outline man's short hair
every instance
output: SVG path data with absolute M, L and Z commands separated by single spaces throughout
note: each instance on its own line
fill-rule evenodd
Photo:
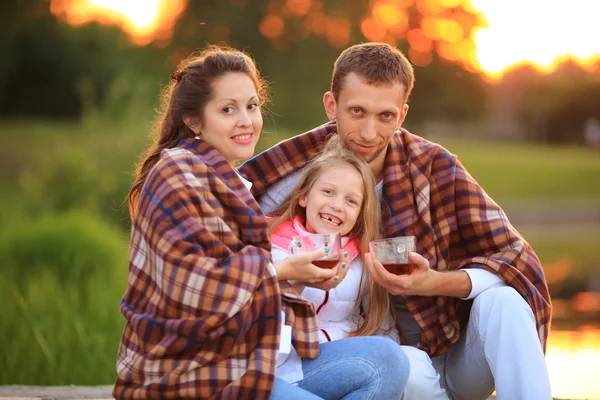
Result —
M 343 87 L 344 78 L 348 75 L 353 72 L 366 80 L 368 84 L 390 84 L 396 82 L 401 83 L 405 89 L 405 97 L 404 101 L 407 101 L 414 85 L 414 72 L 412 66 L 406 57 L 400 50 L 385 43 L 374 43 L 373 42 L 354 45 L 343 51 L 334 64 L 333 74 L 331 84 L 331 90 L 337 102 L 339 95 Z

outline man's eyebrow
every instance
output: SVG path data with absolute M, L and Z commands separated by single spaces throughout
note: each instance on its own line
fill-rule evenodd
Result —
M 357 108 L 365 110 L 365 109 L 369 110 L 369 107 L 365 107 L 365 105 L 351 102 L 348 102 L 347 107 L 350 108 Z M 399 111 L 398 111 L 397 107 L 393 107 L 391 108 L 387 108 L 377 112 L 381 113 L 387 113 L 398 114 Z

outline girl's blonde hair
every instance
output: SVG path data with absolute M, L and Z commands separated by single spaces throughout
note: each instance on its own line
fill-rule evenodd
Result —
M 300 199 L 308 194 L 321 174 L 327 169 L 337 165 L 347 165 L 355 169 L 362 178 L 364 194 L 360 212 L 355 225 L 347 235 L 356 242 L 361 255 L 369 252 L 369 243 L 373 240 L 380 238 L 380 228 L 381 214 L 379 201 L 375 188 L 376 184 L 372 172 L 367 163 L 359 158 L 340 141 L 338 135 L 333 135 L 329 140 L 322 153 L 311 162 L 304 170 L 295 187 L 286 200 L 275 210 L 271 214 L 276 217 L 269 222 L 269 235 L 273 232 L 277 226 L 298 216 L 305 222 L 306 218 L 306 209 L 300 205 Z M 382 325 L 387 314 L 391 307 L 391 299 L 387 290 L 371 279 L 367 270 L 363 267 L 360 288 L 367 279 L 369 306 L 366 312 L 360 309 L 360 295 L 356 298 L 355 309 L 365 318 L 359 324 L 358 328 L 350 334 L 357 336 L 368 336 L 376 333 Z

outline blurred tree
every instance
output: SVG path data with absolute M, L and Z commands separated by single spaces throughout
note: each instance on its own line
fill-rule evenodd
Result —
M 41 0 L 5 1 L 0 16 L 0 25 L 2 29 L 0 47 L 3 57 L 0 63 L 0 116 L 80 117 L 88 109 L 102 106 L 112 82 L 125 71 L 135 70 L 140 80 L 149 78 L 155 80 L 158 75 L 166 70 L 164 63 L 159 61 L 165 57 L 165 50 L 149 46 L 140 48 L 128 44 L 127 39 L 119 29 L 90 24 L 77 28 L 59 22 L 49 11 L 49 2 Z
M 454 123 L 472 120 L 478 120 L 486 117 L 489 109 L 489 98 L 491 91 L 490 87 L 483 81 L 480 75 L 466 70 L 459 65 L 442 60 L 435 55 L 430 64 L 423 67 L 415 67 L 415 74 L 416 78 L 415 87 L 410 102 L 409 121 L 420 121 L 437 120 Z
M 77 117 L 96 107 L 107 111 L 103 118 L 118 119 L 141 86 L 153 87 L 137 95 L 147 101 L 149 111 L 155 103 L 160 83 L 166 83 L 179 60 L 208 44 L 224 42 L 253 54 L 261 66 L 262 73 L 273 87 L 272 118 L 267 119 L 265 134 L 280 126 L 297 130 L 307 129 L 326 120 L 322 105 L 322 95 L 329 87 L 333 63 L 343 48 L 372 36 L 365 27 L 365 18 L 383 18 L 382 10 L 371 9 L 372 4 L 361 0 L 346 1 L 266 0 L 191 1 L 175 26 L 172 43 L 157 42 L 152 45 L 139 47 L 129 44 L 126 35 L 114 28 L 90 24 L 75 28 L 58 21 L 50 14 L 48 1 L 39 0 L 13 1 L 5 3 L 6 10 L 0 17 L 8 32 L 0 43 L 5 57 L 0 66 L 0 115 L 9 116 L 23 115 Z M 441 119 L 453 123 L 482 117 L 486 110 L 488 92 L 479 75 L 465 70 L 457 64 L 429 55 L 429 61 L 416 67 L 417 84 L 411 100 L 410 124 Z M 397 39 L 387 36 L 382 39 L 393 42 L 413 58 L 415 41 L 405 40 L 406 32 L 399 32 Z M 411 22 L 420 23 L 421 13 L 415 6 L 408 10 Z
M 584 135 L 584 129 L 586 122 L 593 118 L 600 119 L 600 83 L 591 84 L 589 83 L 580 86 L 572 87 L 557 95 L 558 99 L 550 110 L 544 120 L 542 132 L 548 142 L 558 143 L 573 142 L 583 144 L 585 140 Z
M 0 112 L 5 115 L 31 114 L 36 115 L 77 115 L 80 111 L 80 103 L 74 93 L 75 87 L 65 84 L 75 73 L 75 67 L 64 62 L 70 58 L 70 49 L 66 46 L 61 33 L 61 28 L 55 20 L 42 10 L 44 2 L 32 0 L 3 2 L 0 23 L 3 28 L 0 41 L 0 52 L 4 55 L 0 68 Z M 56 98 L 59 93 L 61 98 Z
M 361 19 L 370 12 L 370 4 L 361 0 L 352 0 L 348 2 L 292 0 L 281 1 L 265 0 L 258 1 L 236 0 L 222 1 L 209 0 L 200 2 L 190 2 L 185 12 L 176 25 L 173 42 L 173 63 L 186 54 L 207 44 L 223 42 L 252 53 L 260 65 L 263 75 L 272 83 L 273 95 L 273 118 L 267 121 L 266 133 L 278 125 L 303 131 L 326 121 L 321 100 L 324 92 L 328 90 L 334 61 L 346 46 L 365 41 L 361 27 Z M 459 65 L 434 57 L 429 65 L 416 68 L 416 87 L 410 100 L 411 108 L 407 122 L 416 123 L 426 120 L 437 119 L 454 122 L 480 118 L 485 115 L 488 95 L 487 86 L 478 74 L 465 70 Z M 396 45 L 408 55 L 409 47 L 407 41 L 399 40 Z
M 575 63 L 563 63 L 552 73 L 545 76 L 541 75 L 530 67 L 525 67 L 509 72 L 500 86 L 512 86 L 512 101 L 507 102 L 507 107 L 518 119 L 526 131 L 526 138 L 554 143 L 584 143 L 584 124 L 592 118 L 600 119 L 600 64 L 595 70 L 589 71 L 583 69 Z

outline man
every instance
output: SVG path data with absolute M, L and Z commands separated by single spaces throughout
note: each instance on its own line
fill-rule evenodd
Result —
M 550 389 L 544 354 L 551 316 L 550 298 L 540 262 L 529 245 L 510 224 L 501 208 L 489 197 L 454 156 L 442 147 L 400 128 L 409 109 L 407 101 L 414 84 L 413 68 L 401 52 L 387 44 L 367 43 L 347 48 L 335 62 L 331 87 L 322 100 L 330 122 L 313 130 L 282 142 L 245 163 L 239 171 L 254 182 L 253 191 L 266 213 L 278 205 L 292 189 L 301 169 L 319 152 L 329 135 L 338 134 L 345 144 L 369 164 L 378 184 L 377 189 L 382 199 L 384 237 L 417 236 L 419 254 L 412 253 L 411 259 L 417 268 L 411 275 L 397 276 L 389 274 L 378 261 L 366 255 L 367 266 L 373 278 L 395 296 L 398 324 L 405 336 L 404 343 L 422 350 L 405 351 L 411 359 L 411 373 L 404 399 L 486 399 L 496 388 L 498 399 L 551 399 Z

